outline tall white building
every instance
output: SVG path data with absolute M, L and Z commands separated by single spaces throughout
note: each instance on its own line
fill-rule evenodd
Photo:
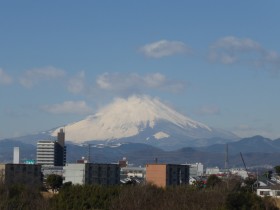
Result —
M 50 166 L 61 166 L 65 165 L 66 161 L 66 146 L 64 145 L 65 139 L 65 134 L 63 130 L 64 129 L 61 129 L 57 137 L 57 141 L 43 140 L 37 142 L 37 164 L 45 165 Z
M 52 166 L 56 165 L 55 154 L 56 147 L 57 143 L 54 141 L 48 141 L 40 140 L 42 141 L 37 142 L 37 164 L 48 165 Z
M 14 147 L 13 156 L 13 164 L 19 164 L 19 147 Z

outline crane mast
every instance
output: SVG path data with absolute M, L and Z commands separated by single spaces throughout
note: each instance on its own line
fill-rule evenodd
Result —
M 247 168 L 244 160 L 243 157 L 242 153 L 240 151 L 240 155 L 244 166 L 248 177 L 249 179 L 249 176 Z

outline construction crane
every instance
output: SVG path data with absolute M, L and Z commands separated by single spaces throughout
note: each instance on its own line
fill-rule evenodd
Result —
M 247 168 L 244 160 L 243 157 L 242 153 L 240 151 L 240 155 L 244 166 L 248 177 L 249 179 L 249 176 Z

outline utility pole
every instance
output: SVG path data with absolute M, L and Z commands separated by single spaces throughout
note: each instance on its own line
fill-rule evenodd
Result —
M 91 161 L 91 144 L 88 144 L 88 163 L 92 162 Z
M 226 144 L 225 147 L 225 170 L 227 174 L 228 171 L 228 144 Z
M 226 180 L 227 184 L 227 189 L 229 185 L 228 183 L 229 179 L 228 181 L 229 177 L 228 162 L 228 145 L 226 142 L 225 149 L 225 170 L 227 181 Z

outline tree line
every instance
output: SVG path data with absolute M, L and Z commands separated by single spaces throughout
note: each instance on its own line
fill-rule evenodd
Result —
M 99 186 L 101 185 L 72 185 L 69 183 L 61 186 L 58 193 L 54 193 L 52 197 L 45 197 L 42 193 L 42 189 L 32 188 L 22 185 L 16 185 L 10 186 L 0 185 L 0 210 L 13 209 L 19 209 L 23 210 L 28 209 L 56 210 L 61 209 L 72 209 L 87 210 L 91 209 L 100 210 L 102 209 L 107 210 L 160 210 L 165 209 L 180 210 L 184 209 L 197 210 L 203 209 L 212 210 L 219 210 L 252 209 L 258 210 L 267 209 L 273 210 L 278 209 L 274 200 L 270 197 L 262 198 L 257 196 L 252 190 L 251 184 L 255 181 L 247 178 L 244 183 L 238 177 L 233 177 L 226 181 L 222 180 L 216 176 L 213 175 L 208 178 L 206 186 L 198 185 L 190 185 L 161 188 L 149 184 L 139 185 Z M 57 183 L 56 179 L 53 183 Z

